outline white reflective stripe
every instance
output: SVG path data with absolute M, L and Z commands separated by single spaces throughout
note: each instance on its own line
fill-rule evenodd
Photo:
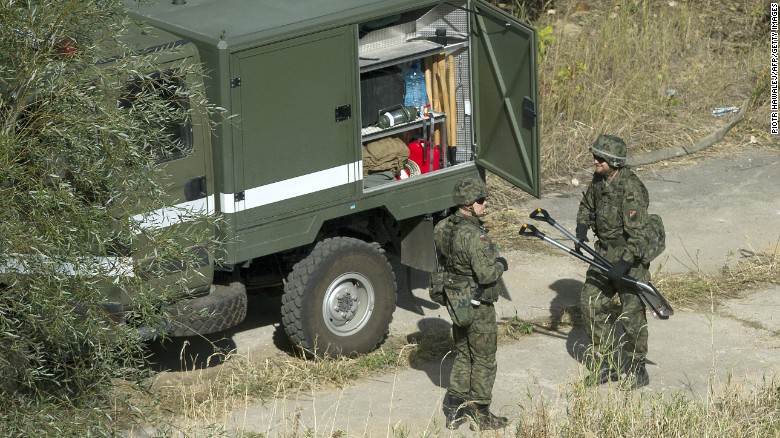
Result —
M 224 194 L 220 194 L 220 199 L 221 211 L 224 213 L 236 213 L 236 207 L 239 203 L 235 201 L 235 194 L 226 194 L 222 193 Z
M 135 215 L 131 218 L 138 222 L 141 229 L 158 228 L 164 228 L 175 224 L 194 220 L 197 215 L 210 215 L 214 213 L 214 196 L 210 195 L 207 197 L 198 199 L 155 210 L 142 214 Z
M 258 187 L 245 190 L 243 201 L 235 201 L 235 194 L 220 194 L 221 212 L 226 213 L 235 213 L 245 210 L 317 192 L 362 180 L 363 176 L 362 167 L 362 161 L 350 163 Z
M 96 276 L 98 275 L 112 277 L 135 277 L 133 266 L 134 262 L 132 257 L 78 257 L 78 264 L 84 267 L 78 271 L 73 263 L 57 263 L 49 260 L 46 256 L 27 256 L 16 254 L 9 256 L 4 266 L 0 265 L 0 273 L 30 273 L 35 272 L 34 267 L 28 267 L 34 257 L 39 260 L 34 260 L 36 265 L 47 264 L 51 266 L 56 273 L 67 275 L 81 275 Z

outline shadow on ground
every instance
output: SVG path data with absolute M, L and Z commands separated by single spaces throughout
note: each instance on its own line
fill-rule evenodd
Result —
M 170 338 L 165 340 L 154 340 L 147 343 L 148 352 L 147 365 L 156 372 L 171 371 L 181 371 L 214 367 L 223 363 L 229 355 L 234 353 L 238 347 L 232 339 L 236 334 L 267 326 L 274 326 L 273 337 L 273 345 L 282 353 L 293 355 L 294 349 L 287 336 L 281 324 L 281 299 L 283 291 L 281 287 L 253 289 L 248 290 L 247 315 L 244 321 L 231 329 L 207 335 Z

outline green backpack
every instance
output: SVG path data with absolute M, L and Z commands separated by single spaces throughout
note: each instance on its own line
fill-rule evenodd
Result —
M 665 249 L 665 228 L 661 217 L 656 214 L 650 214 L 649 219 L 651 230 L 651 237 L 647 247 L 645 249 L 642 260 L 643 263 L 648 264 L 662 253 Z
M 641 263 L 648 264 L 660 255 L 665 249 L 665 228 L 661 217 L 657 214 L 649 214 L 649 221 L 651 230 L 648 244 L 644 251 Z M 630 176 L 637 177 L 631 171 Z M 644 184 L 641 184 L 645 191 Z

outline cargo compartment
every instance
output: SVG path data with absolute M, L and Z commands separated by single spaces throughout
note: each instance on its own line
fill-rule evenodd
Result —
M 469 14 L 464 3 L 459 6 L 442 4 L 376 20 L 360 26 L 359 55 L 361 86 L 361 139 L 366 157 L 366 147 L 372 148 L 374 142 L 389 137 L 395 137 L 408 146 L 406 165 L 402 171 L 394 175 L 396 167 L 392 169 L 372 167 L 369 159 L 364 161 L 364 188 L 370 188 L 433 172 L 474 160 L 468 37 Z M 414 114 L 404 104 L 404 72 L 417 62 L 424 74 L 428 107 L 419 108 Z M 400 80 L 401 93 L 397 93 Z

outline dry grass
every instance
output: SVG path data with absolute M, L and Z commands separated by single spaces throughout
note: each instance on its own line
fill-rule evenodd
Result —
M 543 147 L 543 175 L 564 177 L 588 164 L 586 147 L 599 133 L 607 132 L 624 137 L 629 142 L 631 154 L 677 145 L 690 145 L 725 121 L 711 115 L 712 108 L 739 104 L 751 95 L 766 62 L 765 53 L 751 42 L 760 32 L 765 3 L 753 0 L 740 2 L 739 10 L 733 11 L 719 2 L 689 2 L 639 1 L 589 2 L 591 9 L 576 13 L 570 2 L 560 2 L 561 11 L 536 25 L 541 28 L 551 26 L 554 39 L 541 62 L 542 131 Z M 732 33 L 715 33 L 712 24 L 713 17 L 723 24 L 719 28 Z
M 589 167 L 587 147 L 598 134 L 606 132 L 621 136 L 629 142 L 629 155 L 676 145 L 691 145 L 727 122 L 727 117 L 716 118 L 711 115 L 712 108 L 739 105 L 751 98 L 751 108 L 758 109 L 768 105 L 768 81 L 766 52 L 762 43 L 768 34 L 768 25 L 765 21 L 766 3 L 759 0 L 732 2 L 701 1 L 679 2 L 648 0 L 588 1 L 563 0 L 549 3 L 555 14 L 544 14 L 535 22 L 543 52 L 540 63 L 541 131 L 542 173 L 546 192 Z M 757 145 L 770 144 L 765 113 L 750 113 L 734 133 L 743 137 L 753 137 Z M 499 207 L 514 205 L 517 193 L 508 192 L 506 205 L 499 200 L 495 205 Z M 497 184 L 495 192 L 502 192 L 507 188 Z
M 740 261 L 733 267 L 725 267 L 717 278 L 698 272 L 692 272 L 658 277 L 653 283 L 664 292 L 665 296 L 672 306 L 680 310 L 712 310 L 721 302 L 726 299 L 739 298 L 750 292 L 768 284 L 780 284 L 780 247 L 775 247 L 757 251 L 743 251 Z
M 549 410 L 544 408 L 538 409 L 519 421 L 515 431 L 517 437 L 634 437 L 756 437 L 776 436 L 780 429 L 780 395 L 777 384 L 771 381 L 758 382 L 755 388 L 749 388 L 732 381 L 713 393 L 707 403 L 692 400 L 681 393 L 666 394 L 660 393 L 607 391 L 594 394 L 593 390 L 580 385 L 573 388 L 568 398 L 568 411 L 564 422 L 551 418 Z

